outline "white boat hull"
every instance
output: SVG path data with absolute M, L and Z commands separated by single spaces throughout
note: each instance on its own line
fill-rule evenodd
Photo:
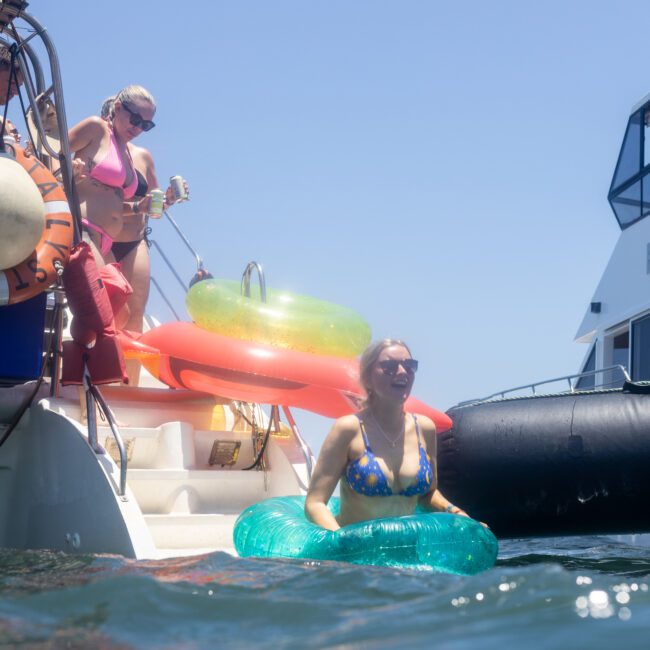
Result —
M 107 449 L 103 454 L 92 450 L 81 417 L 77 390 L 65 389 L 61 398 L 41 398 L 28 411 L 2 449 L 0 472 L 0 545 L 23 549 L 45 548 L 76 553 L 111 553 L 139 559 L 168 557 L 217 551 L 234 552 L 231 533 L 237 516 L 244 508 L 267 497 L 305 493 L 308 480 L 307 466 L 300 446 L 294 437 L 283 431 L 271 436 L 265 454 L 266 469 L 243 469 L 254 461 L 254 447 L 250 427 L 239 422 L 234 426 L 215 429 L 215 408 L 220 410 L 220 425 L 229 406 L 219 404 L 212 398 L 194 393 L 157 389 L 112 387 L 105 390 L 127 450 L 128 464 L 126 494 L 119 496 L 120 472 L 116 447 L 109 426 L 98 427 L 99 443 Z M 239 443 L 238 459 L 229 467 L 209 464 L 216 443 Z M 6 423 L 27 388 L 1 390 L 0 415 Z

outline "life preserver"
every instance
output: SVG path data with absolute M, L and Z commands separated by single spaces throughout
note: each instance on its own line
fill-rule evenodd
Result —
M 72 217 L 64 191 L 46 166 L 34 156 L 27 154 L 22 148 L 14 147 L 16 161 L 27 171 L 40 192 L 45 207 L 45 225 L 42 236 L 32 253 L 20 263 L 10 268 L 0 271 L 0 305 L 14 304 L 26 300 L 47 289 L 55 280 L 57 273 L 55 262 L 65 265 L 69 257 L 74 231 Z
M 344 357 L 354 357 L 362 352 L 369 343 L 371 333 L 369 325 L 357 312 L 349 308 L 308 296 L 285 291 L 267 289 L 267 302 L 262 302 L 259 297 L 259 288 L 253 287 L 253 298 L 241 295 L 239 282 L 224 280 L 208 279 L 197 283 L 189 290 L 186 300 L 188 311 L 197 325 L 204 329 L 238 339 L 257 342 L 308 353 Z
M 442 572 L 464 575 L 471 575 L 491 568 L 497 559 L 498 543 L 491 531 L 476 521 L 467 517 L 443 513 L 418 512 L 412 515 L 364 521 L 345 526 L 336 531 L 326 530 L 308 521 L 304 512 L 305 497 L 289 496 L 267 499 L 247 508 L 239 517 L 234 528 L 233 537 L 236 550 L 240 556 L 291 558 L 340 561 L 352 563 L 411 568 L 429 567 Z M 333 496 L 327 505 L 335 514 L 339 508 L 339 499 Z

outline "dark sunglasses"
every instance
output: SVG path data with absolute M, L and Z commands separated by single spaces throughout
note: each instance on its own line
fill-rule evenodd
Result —
M 122 103 L 122 107 L 129 113 L 130 117 L 130 124 L 141 129 L 143 131 L 150 131 L 156 124 L 152 121 L 143 119 L 141 115 L 130 108 L 128 106 L 126 103 Z
M 414 374 L 418 368 L 418 360 L 411 358 L 406 358 L 408 359 L 398 360 L 390 359 L 379 361 L 377 365 L 379 366 L 384 373 L 390 376 L 393 376 L 397 374 L 400 364 L 408 374 Z

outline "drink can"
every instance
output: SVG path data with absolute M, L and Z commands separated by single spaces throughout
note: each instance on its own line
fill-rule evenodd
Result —
M 170 178 L 170 184 L 175 201 L 182 201 L 187 200 L 188 196 L 185 187 L 185 182 L 182 176 L 177 175 Z
M 151 198 L 149 210 L 149 216 L 154 218 L 158 218 L 162 216 L 164 205 L 165 193 L 160 189 L 153 189 L 150 194 Z

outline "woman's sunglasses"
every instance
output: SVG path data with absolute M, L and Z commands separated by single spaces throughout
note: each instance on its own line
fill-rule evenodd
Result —
M 141 129 L 143 131 L 150 131 L 156 124 L 152 121 L 143 119 L 141 115 L 130 108 L 128 106 L 126 103 L 122 103 L 122 107 L 129 113 L 130 117 L 130 124 Z
M 408 374 L 414 374 L 418 368 L 418 360 L 411 358 L 406 358 L 408 359 L 398 360 L 390 359 L 379 361 L 377 365 L 379 366 L 384 373 L 390 376 L 393 376 L 397 374 L 400 364 Z

